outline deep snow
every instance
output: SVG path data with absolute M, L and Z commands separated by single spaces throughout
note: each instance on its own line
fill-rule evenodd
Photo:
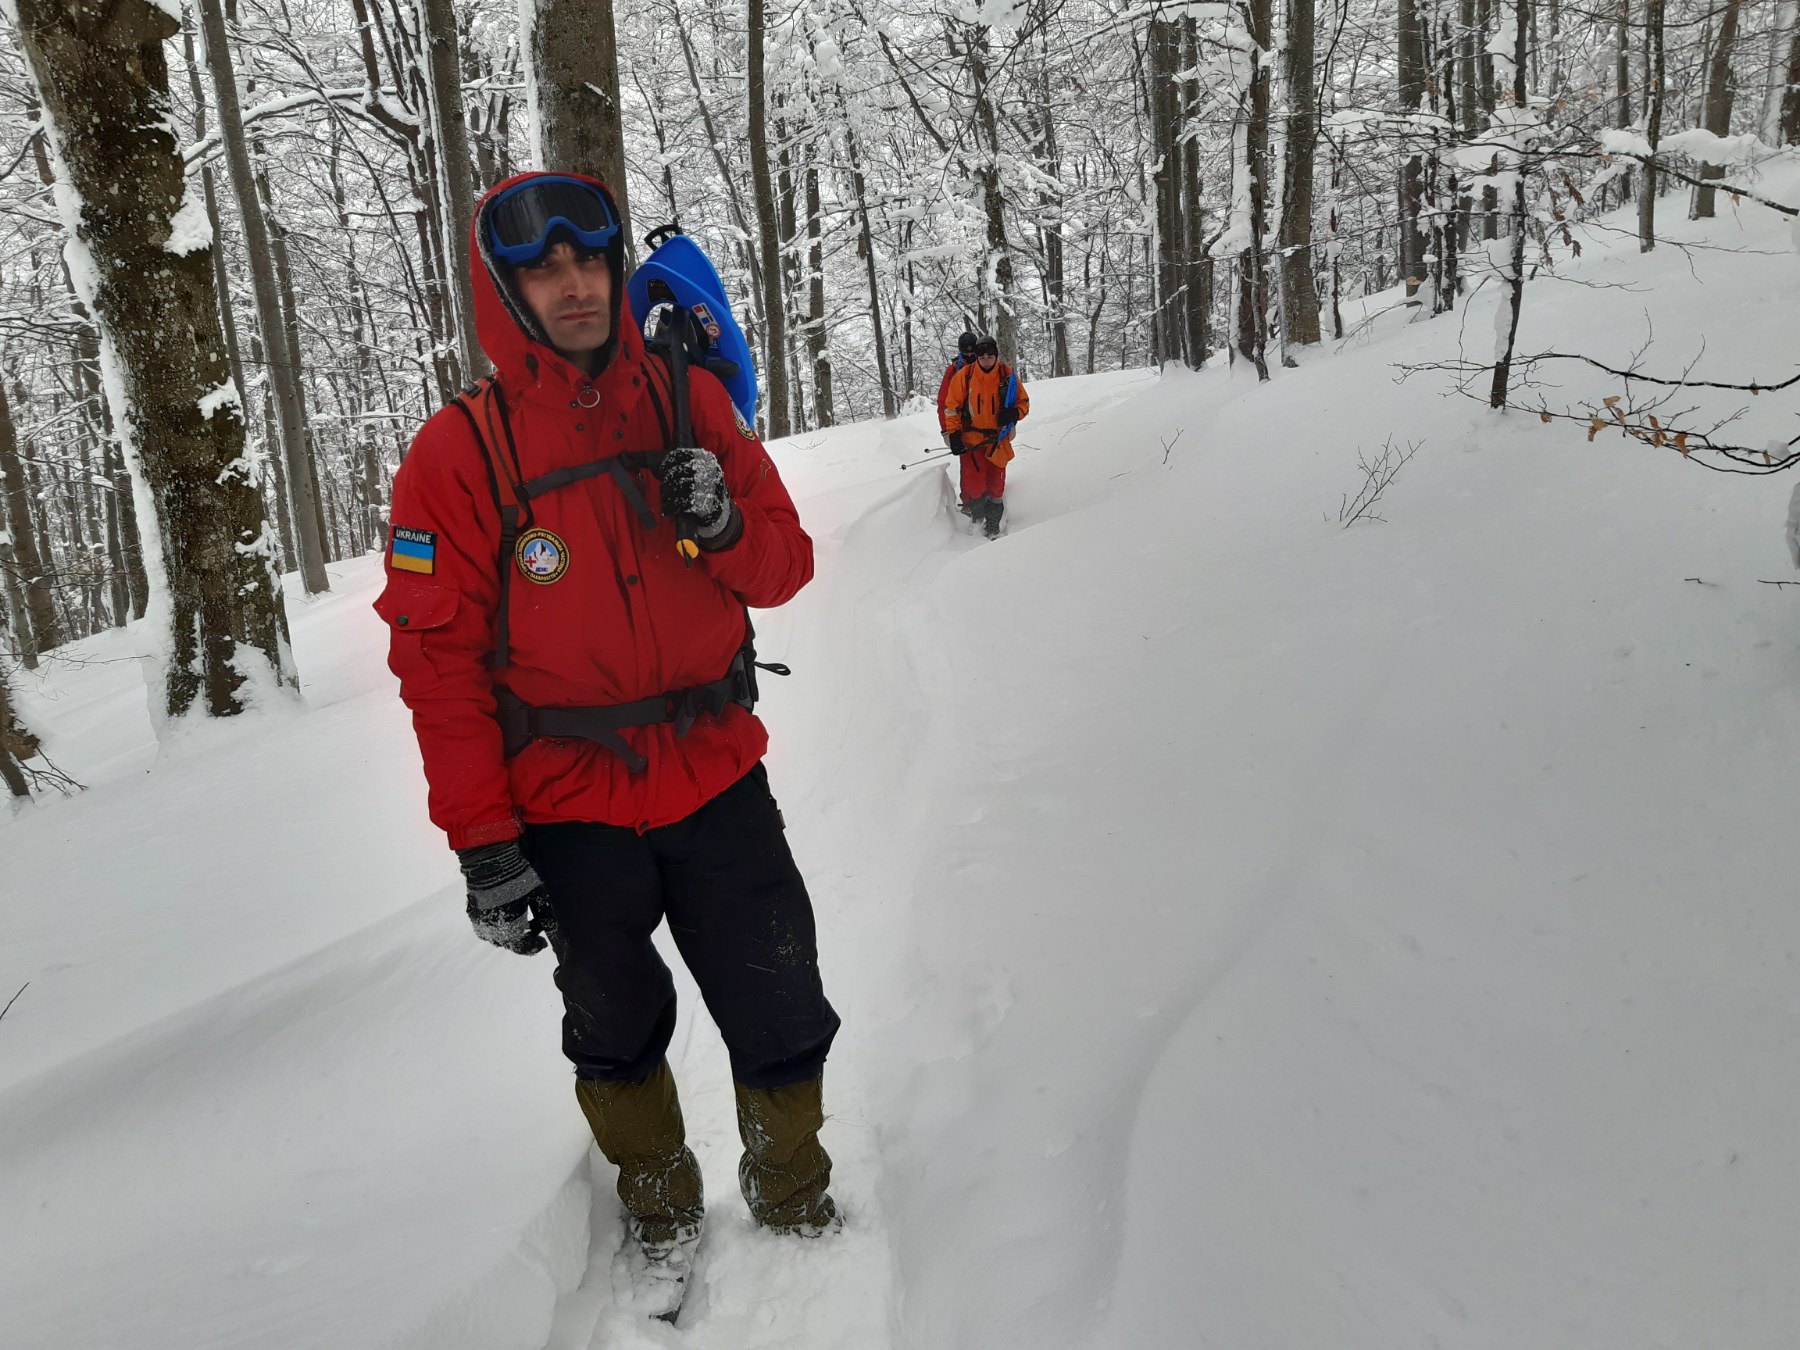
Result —
M 1800 1214 L 1796 850 L 1784 822 L 1800 728 L 1800 609 L 1782 536 L 1787 482 L 1710 475 L 1670 453 L 1445 398 L 1441 376 L 1395 383 L 1394 364 L 1486 350 L 1493 287 L 1458 315 L 1414 325 L 1396 310 L 1260 388 L 1239 368 L 1037 382 L 1009 492 L 1012 533 L 994 544 L 968 537 L 939 465 L 898 469 L 933 443 L 928 415 L 794 438 L 777 452 L 818 546 L 818 581 L 758 624 L 762 651 L 797 672 L 765 689 L 773 779 L 819 910 L 826 982 L 846 1021 L 826 1082 L 847 1232 L 831 1244 L 786 1244 L 752 1232 L 737 1195 L 726 1059 L 709 1023 L 686 1016 L 674 1058 L 713 1206 L 695 1295 L 679 1330 L 644 1324 L 613 1288 L 620 1222 L 559 1062 L 549 966 L 485 949 L 467 933 L 452 860 L 425 819 L 416 750 L 381 660 L 374 559 L 337 567 L 332 596 L 290 607 L 309 710 L 182 732 L 157 756 L 128 635 L 96 638 L 22 691 L 24 708 L 88 792 L 0 823 L 6 892 L 0 1002 L 30 981 L 0 1029 L 0 1346 L 26 1347 L 833 1347 L 1580 1347 L 1788 1347 L 1800 1322 Z M 1521 344 L 1625 356 L 1653 322 L 1665 370 L 1707 348 L 1700 375 L 1790 375 L 1800 267 L 1782 224 L 1745 210 L 1680 236 L 1764 253 L 1636 249 L 1594 234 L 1571 278 L 1531 286 Z M 1359 459 L 1387 440 L 1424 443 L 1368 524 L 1337 526 Z M 1763 401 L 1740 431 L 1791 436 L 1792 406 Z

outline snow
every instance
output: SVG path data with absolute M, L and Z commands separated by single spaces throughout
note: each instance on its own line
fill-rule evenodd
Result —
M 213 242 L 213 230 L 207 213 L 202 185 L 198 179 L 190 178 L 185 181 L 183 202 L 171 220 L 171 234 L 164 247 L 167 252 L 180 256 L 210 247 Z
M 774 448 L 818 546 L 818 579 L 792 605 L 757 617 L 761 652 L 796 671 L 764 689 L 773 782 L 817 903 L 825 979 L 845 1023 L 825 1084 L 845 1233 L 815 1244 L 756 1234 L 739 1201 L 725 1053 L 688 986 L 673 1058 L 712 1207 L 682 1327 L 645 1324 L 618 1287 L 619 1215 L 560 1062 L 550 967 L 485 948 L 467 932 L 453 861 L 425 819 L 415 746 L 381 659 L 377 558 L 334 566 L 332 593 L 289 608 L 308 707 L 153 737 L 130 633 L 100 635 L 18 682 L 21 708 L 88 792 L 0 821 L 7 891 L 0 1002 L 26 984 L 0 1030 L 0 1345 L 503 1350 L 1012 1347 L 1788 1347 L 1800 1318 L 1800 1147 L 1793 1062 L 1800 914 L 1790 900 L 1800 849 L 1782 821 L 1800 729 L 1800 611 L 1781 537 L 1781 483 L 1707 473 L 1675 453 L 1484 407 L 1394 368 L 1482 347 L 1502 289 L 1489 285 L 1460 312 L 1423 324 L 1374 296 L 1356 337 L 1259 387 L 1242 365 L 1037 382 L 1008 488 L 1012 533 L 993 544 L 967 535 L 942 467 L 899 470 L 935 443 L 930 413 L 801 436 Z M 1782 378 L 1800 273 L 1782 219 L 1749 204 L 1727 219 L 1666 223 L 1670 237 L 1764 250 L 1637 253 L 1628 218 L 1584 238 L 1576 285 L 1527 288 L 1519 350 L 1581 350 L 1616 363 L 1657 332 L 1645 360 L 1701 378 Z M 1384 522 L 1338 527 L 1337 504 L 1387 437 L 1424 445 L 1379 503 Z M 1792 400 L 1756 399 L 1734 437 L 1791 436 Z M 1557 398 L 1611 392 L 1571 369 Z
M 197 405 L 204 419 L 209 420 L 222 409 L 228 409 L 241 421 L 243 416 L 242 409 L 242 399 L 234 379 L 229 378 L 201 397 Z

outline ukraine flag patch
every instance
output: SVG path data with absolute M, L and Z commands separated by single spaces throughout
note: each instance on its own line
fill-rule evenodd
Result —
M 393 526 L 391 531 L 390 566 L 396 570 L 429 575 L 435 572 L 436 532 Z

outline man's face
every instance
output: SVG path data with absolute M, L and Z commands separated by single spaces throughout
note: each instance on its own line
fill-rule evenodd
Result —
M 997 364 L 997 352 L 985 349 L 980 351 L 978 359 L 980 367 L 984 372 L 991 372 Z
M 613 276 L 604 253 L 587 253 L 564 241 L 555 244 L 535 262 L 518 267 L 516 274 L 520 294 L 555 349 L 579 365 L 611 337 Z

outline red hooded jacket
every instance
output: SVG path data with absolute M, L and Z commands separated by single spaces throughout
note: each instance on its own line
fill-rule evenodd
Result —
M 499 599 L 500 516 L 487 459 L 459 408 L 443 408 L 421 428 L 395 479 L 386 587 L 374 608 L 391 627 L 389 662 L 412 714 L 429 786 L 430 815 L 455 848 L 511 839 L 525 822 L 591 821 L 647 829 L 682 819 L 743 776 L 767 749 L 760 719 L 734 704 L 717 716 L 703 715 L 678 739 L 671 724 L 627 728 L 620 734 L 649 764 L 639 775 L 607 749 L 581 739 L 536 739 L 508 762 L 494 713 L 496 680 L 534 707 L 622 704 L 720 679 L 745 641 L 745 605 L 768 609 L 790 599 L 813 575 L 812 547 L 772 461 L 713 375 L 691 372 L 691 417 L 696 443 L 718 456 L 744 527 L 736 544 L 684 566 L 653 476 L 636 475 L 658 524 L 647 531 L 611 475 L 592 477 L 533 500 L 509 586 L 509 664 L 492 672 Z M 612 359 L 591 379 L 519 326 L 485 264 L 477 241 L 471 257 L 477 333 L 503 391 L 524 480 L 621 452 L 665 450 L 664 434 L 648 393 L 647 356 L 619 274 L 614 279 L 617 315 Z M 526 571 L 524 549 L 536 530 L 551 532 L 562 570 L 545 567 L 542 547 Z

